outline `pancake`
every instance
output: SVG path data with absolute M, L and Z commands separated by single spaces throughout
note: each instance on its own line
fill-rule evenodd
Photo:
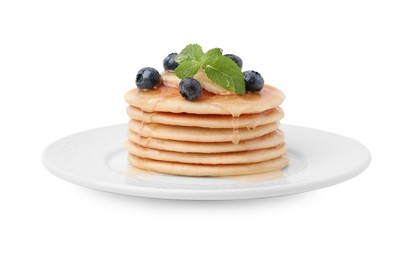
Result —
M 195 164 L 243 164 L 260 162 L 270 160 L 282 156 L 285 152 L 287 148 L 285 144 L 283 144 L 274 147 L 257 150 L 225 153 L 210 153 L 206 154 L 198 153 L 187 153 L 167 151 L 159 150 L 143 147 L 130 141 L 125 144 L 128 152 L 142 158 L 152 159 L 156 160 Z
M 257 126 L 275 122 L 283 118 L 285 116 L 281 108 L 273 108 L 257 114 L 243 114 L 238 119 L 234 118 L 230 115 L 205 115 L 203 116 L 194 114 L 182 113 L 152 112 L 145 112 L 136 107 L 128 106 L 127 109 L 127 113 L 130 118 L 148 123 L 155 123 L 171 125 L 204 127 L 209 128 L 223 128 L 246 127 L 253 128 Z
M 252 174 L 282 169 L 288 165 L 288 157 L 284 154 L 283 156 L 270 160 L 257 163 L 241 164 L 212 165 L 202 164 L 190 164 L 174 162 L 170 162 L 147 159 L 140 158 L 134 155 L 129 153 L 128 160 L 132 166 L 142 169 L 152 171 L 177 175 L 194 176 L 228 176 Z
M 285 97 L 281 91 L 266 84 L 260 92 L 250 93 L 243 95 L 231 94 L 233 95 L 217 95 L 203 90 L 202 96 L 198 100 L 192 101 L 185 100 L 180 94 L 178 89 L 173 87 L 161 86 L 156 89 L 144 91 L 140 91 L 136 88 L 126 92 L 125 99 L 127 103 L 146 112 L 163 112 L 178 113 L 201 114 L 232 115 L 236 117 L 242 114 L 257 114 L 276 107 L 282 103 Z
M 193 127 L 177 126 L 149 123 L 149 124 L 134 120 L 129 120 L 129 129 L 137 133 L 141 136 L 163 139 L 198 142 L 229 142 L 237 143 L 241 140 L 248 140 L 263 136 L 278 129 L 278 123 L 272 123 L 259 126 L 253 129 L 243 128 L 236 129 L 218 128 L 220 129 L 209 128 Z
M 279 129 L 270 133 L 255 139 L 241 141 L 237 144 L 233 144 L 232 142 L 222 142 L 214 143 L 204 142 L 206 143 L 198 142 L 190 142 L 149 138 L 143 137 L 129 129 L 128 134 L 128 139 L 133 142 L 142 146 L 145 147 L 161 150 L 172 151 L 187 153 L 215 153 L 234 152 L 256 150 L 278 146 L 284 142 L 284 135 Z

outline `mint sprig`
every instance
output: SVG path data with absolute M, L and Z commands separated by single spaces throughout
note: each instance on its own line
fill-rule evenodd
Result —
M 179 63 L 178 67 L 174 71 L 177 77 L 181 79 L 188 77 L 193 77 L 198 71 L 200 69 L 201 65 L 199 62 L 190 60 L 188 60 L 180 63 Z
M 207 65 L 207 61 L 216 57 L 223 57 L 222 53 L 223 51 L 222 49 L 218 48 L 214 48 L 209 50 L 205 53 L 204 53 L 201 59 L 203 65 Z
M 189 44 L 177 55 L 176 60 L 180 65 L 174 71 L 177 77 L 181 79 L 195 76 L 200 69 L 204 71 L 209 79 L 221 87 L 231 92 L 239 94 L 245 94 L 245 86 L 243 74 L 241 70 L 237 64 L 222 54 L 222 49 L 218 48 L 209 49 L 205 54 L 202 50 L 201 46 L 197 44 Z
M 197 44 L 189 44 L 178 54 L 176 58 L 176 62 L 180 63 L 186 61 L 200 61 L 201 58 L 204 54 L 201 46 Z

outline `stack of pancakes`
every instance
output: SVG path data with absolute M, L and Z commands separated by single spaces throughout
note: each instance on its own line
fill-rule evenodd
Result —
M 266 84 L 260 93 L 251 93 L 243 95 L 217 95 L 204 91 L 201 97 L 195 101 L 187 101 L 180 94 L 178 88 L 163 86 L 153 90 L 146 91 L 133 89 L 126 93 L 125 98 L 128 104 L 127 113 L 130 118 L 127 147 L 129 153 L 128 158 L 130 164 L 137 168 L 168 174 L 195 176 L 221 176 L 240 175 L 258 173 L 281 169 L 287 166 L 288 159 L 285 153 L 287 148 L 284 142 L 284 135 L 279 129 L 279 121 L 284 115 L 282 110 L 278 107 L 284 100 L 283 92 Z

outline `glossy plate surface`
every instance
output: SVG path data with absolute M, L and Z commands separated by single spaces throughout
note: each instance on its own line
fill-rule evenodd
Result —
M 154 198 L 196 200 L 224 200 L 257 198 L 279 196 L 309 191 L 333 185 L 354 177 L 366 169 L 371 160 L 370 153 L 364 145 L 350 138 L 314 129 L 284 124 L 281 127 L 285 134 L 289 150 L 290 165 L 285 170 L 253 175 L 230 177 L 187 177 L 153 173 L 136 169 L 129 166 L 124 145 L 127 139 L 127 125 L 117 125 L 95 129 L 75 134 L 56 141 L 46 148 L 42 157 L 45 167 L 56 176 L 73 183 L 94 189 L 128 195 Z

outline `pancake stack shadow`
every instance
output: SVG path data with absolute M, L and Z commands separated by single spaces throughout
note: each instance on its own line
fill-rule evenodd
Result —
M 130 118 L 129 124 L 128 139 L 126 146 L 129 153 L 128 158 L 131 165 L 137 168 L 168 174 L 194 176 L 226 176 L 251 174 L 279 170 L 287 166 L 288 160 L 286 153 L 287 147 L 284 139 L 284 135 L 279 129 L 279 122 L 284 116 L 282 109 L 277 106 L 270 107 L 266 110 L 254 113 L 246 113 L 236 116 L 212 113 L 203 114 L 185 113 L 178 109 L 172 109 L 172 112 L 164 111 L 158 111 L 153 104 L 151 112 L 146 102 L 138 102 L 138 92 L 131 91 L 126 94 L 126 100 L 129 104 L 126 112 Z M 178 102 L 193 102 L 180 99 Z

